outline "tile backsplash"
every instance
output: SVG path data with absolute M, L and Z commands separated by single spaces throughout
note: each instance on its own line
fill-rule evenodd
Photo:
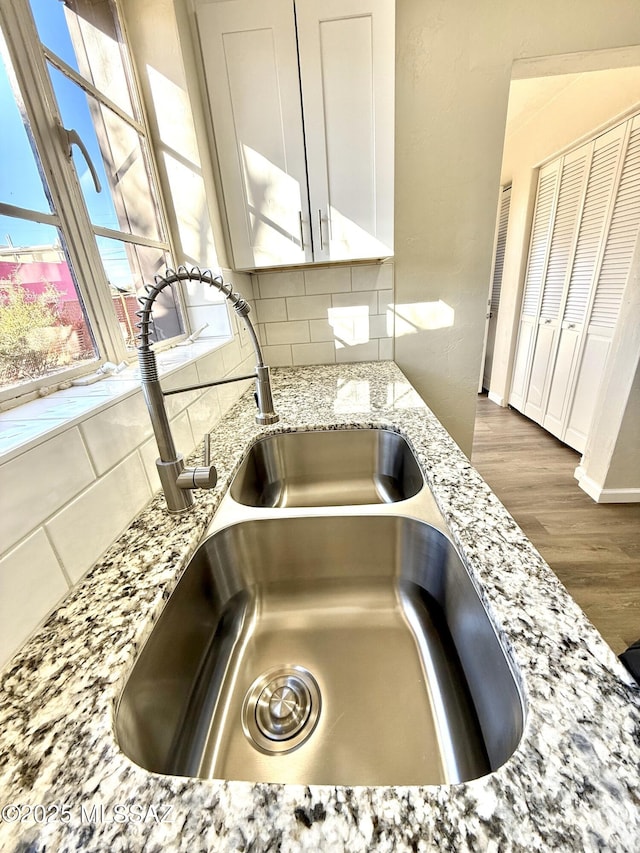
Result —
M 124 375 L 100 383 L 82 389 L 84 405 L 69 397 L 72 391 L 61 391 L 0 415 L 0 432 L 7 442 L 0 466 L 0 667 L 7 662 L 40 623 L 85 574 L 160 488 L 155 462 L 158 454 L 148 414 L 137 379 L 133 382 Z M 205 333 L 212 337 L 232 331 L 228 341 L 215 349 L 198 342 L 205 354 L 166 375 L 162 383 L 167 389 L 251 372 L 256 365 L 252 346 L 241 320 L 218 301 L 208 315 L 198 306 L 198 320 L 212 319 Z M 204 432 L 215 424 L 251 383 L 245 381 L 214 388 L 167 397 L 167 409 L 176 446 L 186 457 L 201 443 Z M 251 300 L 252 284 L 248 274 L 233 274 L 234 287 Z M 164 361 L 172 362 L 176 349 L 163 353 Z M 24 449 L 14 446 L 16 440 L 24 441 Z
M 266 362 L 271 365 L 299 365 L 392 359 L 393 352 L 393 262 L 387 261 L 383 263 L 315 267 L 286 271 L 272 271 L 253 275 L 256 310 Z
M 0 414 L 0 667 L 7 662 L 49 613 L 84 576 L 160 487 L 155 464 L 157 449 L 135 369 L 84 388 L 61 391 Z M 392 359 L 393 263 L 378 264 L 343 265 L 254 274 L 223 272 L 225 279 L 254 304 L 253 320 L 262 343 L 265 362 L 271 366 Z M 193 350 L 202 344 L 201 355 L 180 368 L 177 348 L 161 356 L 173 369 L 162 380 L 166 388 L 202 383 L 253 371 L 255 364 L 252 345 L 241 320 L 212 294 L 195 283 L 185 296 L 193 328 L 209 323 Z M 247 381 L 168 397 L 166 403 L 176 447 L 186 456 L 196 448 L 205 432 L 219 420 L 251 383 Z M 202 339 L 230 334 L 228 341 L 214 349 Z

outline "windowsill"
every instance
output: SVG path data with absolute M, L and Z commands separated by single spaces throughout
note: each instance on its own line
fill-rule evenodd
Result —
M 110 375 L 93 384 L 86 386 L 76 386 L 53 393 L 10 410 L 0 413 L 0 463 L 4 463 L 30 449 L 139 391 L 141 387 L 139 367 L 136 362 L 118 374 Z M 201 339 L 187 345 L 178 345 L 157 354 L 158 371 L 161 377 L 170 375 L 178 370 L 217 349 L 232 340 L 231 336 Z

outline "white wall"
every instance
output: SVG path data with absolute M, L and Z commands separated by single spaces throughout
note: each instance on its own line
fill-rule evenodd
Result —
M 396 306 L 419 303 L 444 303 L 453 313 L 453 323 L 435 328 L 416 328 L 415 333 L 396 337 L 395 359 L 465 452 L 471 449 L 485 313 L 511 71 L 514 60 L 621 47 L 640 44 L 640 17 L 636 0 L 618 0 L 614 6 L 605 0 L 584 0 L 579 4 L 565 0 L 513 0 L 508 4 L 485 0 L 397 0 L 395 264 Z

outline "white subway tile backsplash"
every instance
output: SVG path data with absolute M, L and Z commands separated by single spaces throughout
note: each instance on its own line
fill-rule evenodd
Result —
M 344 347 L 336 350 L 336 362 L 341 363 L 364 361 L 376 361 L 379 357 L 378 340 L 374 339 L 367 342 Z
M 198 384 L 198 373 L 195 364 L 191 364 L 163 378 L 162 382 L 162 386 L 166 391 Z M 186 408 L 192 404 L 201 392 L 195 391 L 189 391 L 165 397 L 165 404 L 169 418 L 173 418 Z
M 0 468 L 2 487 L 0 491 L 0 548 L 5 551 L 43 522 L 50 515 L 94 481 L 95 474 L 77 428 L 72 428 L 3 464 Z
M 310 337 L 312 342 L 322 342 L 333 341 L 335 337 L 334 329 L 328 319 L 309 320 Z
M 378 296 L 378 308 L 376 313 L 380 314 L 384 314 L 393 309 L 394 298 L 392 289 L 385 291 L 379 291 Z
M 127 456 L 139 445 L 151 435 L 152 429 L 148 411 L 141 390 L 102 411 L 82 423 L 79 428 L 92 461 L 98 475 L 102 475 Z
M 393 288 L 393 266 L 390 264 L 377 264 L 373 265 L 360 265 L 352 267 L 352 291 L 369 290 L 384 290 Z
M 351 267 L 331 267 L 316 269 L 304 269 L 304 276 L 305 290 L 308 295 L 337 293 L 340 292 L 349 292 L 351 289 Z
M 304 277 L 302 270 L 282 272 L 261 273 L 257 276 L 258 282 L 258 291 L 255 295 L 261 298 L 269 298 L 293 296 L 301 296 L 305 295 Z
M 233 340 L 225 344 L 220 350 L 222 357 L 224 376 L 233 372 L 236 371 L 242 359 L 241 348 L 238 340 L 235 337 Z M 223 378 L 222 376 L 217 378 Z
M 189 416 L 190 409 L 181 413 L 170 421 L 171 431 L 177 451 L 186 458 L 191 454 L 198 441 L 202 440 L 202 435 L 194 435 Z M 151 489 L 154 493 L 160 489 L 160 483 L 155 462 L 159 455 L 155 437 L 152 437 L 140 447 L 139 451 Z
M 209 431 L 212 427 L 221 417 L 220 404 L 218 394 L 218 388 L 211 388 L 203 393 L 195 402 L 190 405 L 187 411 L 194 439 L 197 443 L 205 432 Z
M 264 325 L 266 337 L 266 341 L 268 345 L 303 343 L 310 342 L 309 326 L 307 321 L 291 321 L 287 322 L 269 323 Z
M 262 351 L 264 360 L 270 367 L 279 366 L 289 366 L 293 365 L 293 359 L 291 345 L 266 345 L 262 347 Z
M 384 314 L 371 315 L 369 319 L 369 329 L 371 338 L 386 338 L 390 336 L 389 322 L 387 316 Z
M 282 321 L 287 321 L 286 303 L 285 298 L 275 298 L 273 299 L 260 299 L 255 302 L 257 316 L 260 323 L 264 323 Z
M 189 306 L 187 310 L 191 331 L 196 331 L 206 325 L 200 335 L 204 339 L 209 338 L 224 337 L 231 334 L 230 321 L 226 303 L 224 304 L 216 304 L 208 306 Z
M 60 511 L 45 524 L 46 531 L 72 582 L 77 582 L 91 567 L 145 505 L 151 497 L 151 493 L 140 455 L 136 451 Z
M 69 587 L 56 556 L 44 531 L 39 529 L 0 560 L 0 587 L 2 591 L 0 598 L 0 668 L 4 665 L 44 618 L 68 591 Z
M 293 360 L 296 365 L 308 365 L 334 363 L 336 359 L 335 352 L 335 346 L 332 342 L 324 343 L 292 344 L 292 350 Z
M 223 357 L 220 348 L 198 360 L 196 366 L 200 383 L 212 382 L 224 378 L 225 373 Z
M 378 310 L 378 292 L 374 291 L 360 291 L 360 292 L 337 294 L 332 294 L 332 306 L 336 308 L 367 307 L 369 314 L 375 314 L 380 313 Z
M 254 384 L 251 379 L 243 381 L 223 385 L 218 388 L 218 394 L 222 416 L 233 406 L 244 392 Z
M 293 321 L 300 320 L 321 319 L 327 317 L 328 310 L 331 306 L 331 295 L 317 295 L 315 296 L 291 297 L 286 299 L 287 319 Z
M 382 338 L 378 340 L 379 348 L 379 353 L 378 358 L 381 360 L 393 360 L 394 356 L 394 343 L 393 338 Z

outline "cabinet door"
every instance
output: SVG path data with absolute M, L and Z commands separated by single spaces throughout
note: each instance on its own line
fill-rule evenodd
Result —
M 393 0 L 296 0 L 300 69 L 315 260 L 332 260 L 380 257 L 393 253 L 394 46 L 395 6 Z
M 235 267 L 241 269 L 308 262 L 312 260 L 302 117 L 300 97 L 294 12 L 292 0 L 229 0 L 199 6 L 198 24 L 208 91 Z

